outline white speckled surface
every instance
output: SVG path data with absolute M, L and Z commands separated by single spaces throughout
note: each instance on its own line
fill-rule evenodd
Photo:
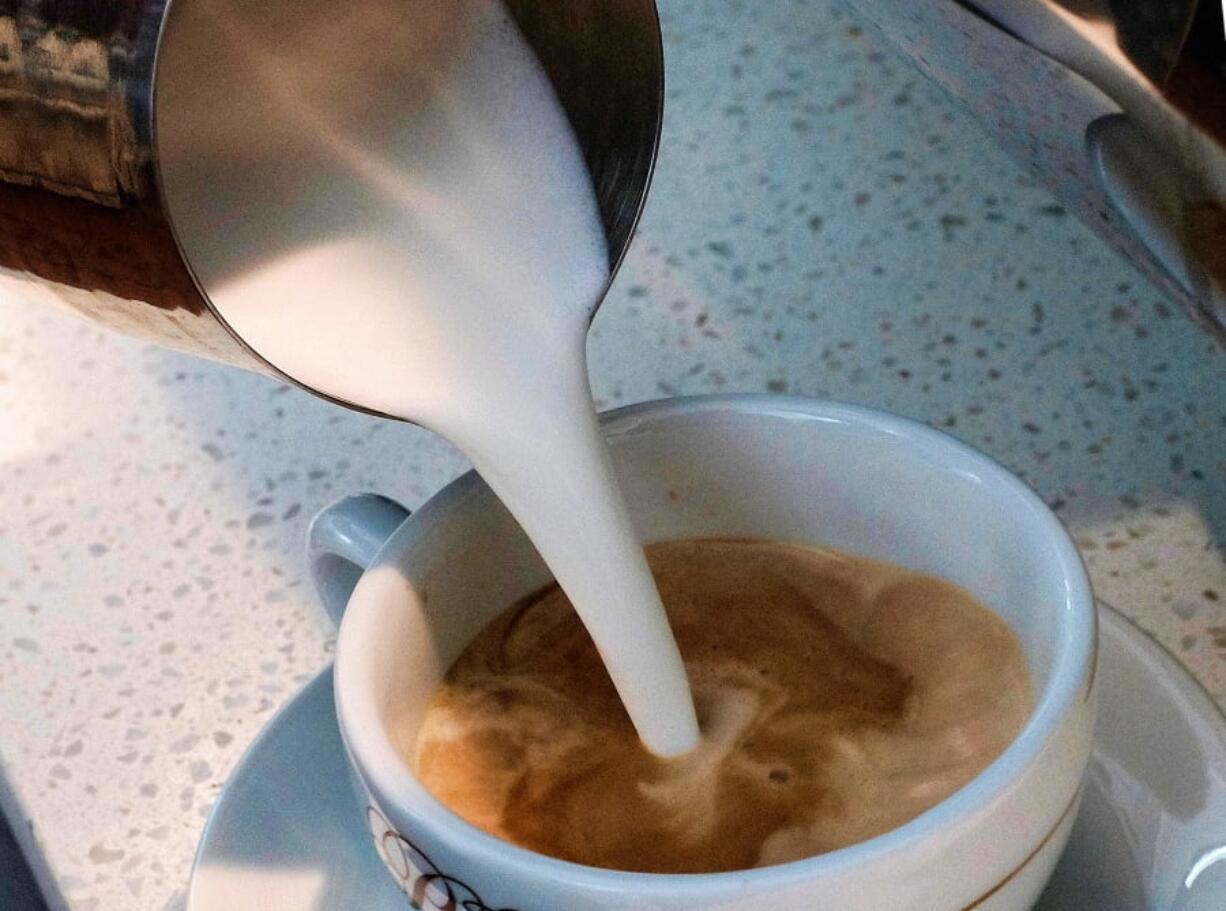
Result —
M 669 82 L 665 142 L 651 202 L 633 253 L 592 332 L 593 383 L 603 405 L 713 390 L 779 390 L 873 404 L 926 420 L 988 451 L 1035 484 L 1078 534 L 1098 591 L 1176 652 L 1221 703 L 1226 699 L 1226 357 L 1007 160 L 967 117 L 873 35 L 829 2 L 663 2 Z M 291 692 L 329 659 L 330 635 L 305 578 L 301 541 L 311 513 L 340 494 L 374 488 L 415 506 L 464 467 L 455 451 L 423 430 L 351 414 L 266 380 L 133 342 L 22 302 L 6 289 L 0 306 L 0 762 L 19 813 L 29 819 L 65 905 L 75 911 L 178 908 L 205 813 L 248 741 Z

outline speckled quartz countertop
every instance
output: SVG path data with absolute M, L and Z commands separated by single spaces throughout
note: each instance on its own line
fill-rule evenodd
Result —
M 1036 486 L 1074 530 L 1101 595 L 1158 637 L 1223 702 L 1226 696 L 1226 356 L 1006 159 L 972 121 L 847 13 L 825 2 L 664 2 L 669 84 L 663 150 L 651 201 L 631 256 L 591 333 L 592 380 L 602 406 L 716 390 L 784 391 L 872 404 L 928 421 L 998 457 Z M 0 753 L 9 811 L 31 827 L 55 890 L 52 905 L 77 911 L 180 908 L 204 818 L 246 745 L 280 705 L 328 661 L 333 639 L 305 576 L 302 543 L 309 516 L 340 494 L 377 489 L 415 507 L 465 467 L 453 449 L 424 430 L 348 413 L 274 382 L 134 342 L 23 301 L 7 289 L 0 301 Z

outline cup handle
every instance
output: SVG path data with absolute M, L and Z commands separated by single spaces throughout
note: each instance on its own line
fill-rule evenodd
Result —
M 338 626 L 351 594 L 362 574 L 371 564 L 378 552 L 394 532 L 410 514 L 409 510 L 389 498 L 374 494 L 362 494 L 343 498 L 324 508 L 311 521 L 308 531 L 307 555 L 310 573 L 319 596 L 331 620 Z

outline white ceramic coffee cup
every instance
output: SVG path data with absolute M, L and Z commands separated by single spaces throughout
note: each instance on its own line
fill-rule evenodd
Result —
M 415 908 L 532 911 L 820 909 L 824 911 L 1021 911 L 1032 905 L 1056 862 L 1076 812 L 1093 726 L 1097 630 L 1090 585 L 1075 547 L 1058 520 L 1029 488 L 990 459 L 942 433 L 901 418 L 857 407 L 779 396 L 725 396 L 675 400 L 627 408 L 605 418 L 617 473 L 644 541 L 686 537 L 754 537 L 813 543 L 882 559 L 957 582 L 1005 618 L 1020 638 L 1034 681 L 1038 704 L 1024 729 L 1003 755 L 963 789 L 902 827 L 870 840 L 814 858 L 753 870 L 701 875 L 644 874 L 596 869 L 549 858 L 491 837 L 459 819 L 424 789 L 403 762 L 388 732 L 390 723 L 413 730 L 444 671 L 488 620 L 518 597 L 548 581 L 549 574 L 518 527 L 479 478 L 471 473 L 451 484 L 413 515 L 377 496 L 350 498 L 322 512 L 311 527 L 311 567 L 322 596 L 341 621 L 334 676 L 339 721 L 376 848 Z

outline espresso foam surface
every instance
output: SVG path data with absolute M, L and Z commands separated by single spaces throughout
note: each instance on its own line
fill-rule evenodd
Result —
M 826 852 L 887 832 L 943 800 L 985 768 L 1019 732 L 1032 708 L 1031 685 L 1021 648 L 1007 624 L 964 591 L 948 583 L 878 562 L 805 546 L 763 541 L 695 540 L 652 544 L 646 551 L 689 674 L 703 730 L 701 746 L 681 758 L 661 759 L 642 748 L 585 628 L 556 586 L 522 599 L 494 620 L 459 658 L 438 690 L 419 730 L 396 731 L 403 753 L 425 786 L 457 814 L 490 834 L 555 857 L 612 869 L 663 872 L 708 872 L 768 865 Z

